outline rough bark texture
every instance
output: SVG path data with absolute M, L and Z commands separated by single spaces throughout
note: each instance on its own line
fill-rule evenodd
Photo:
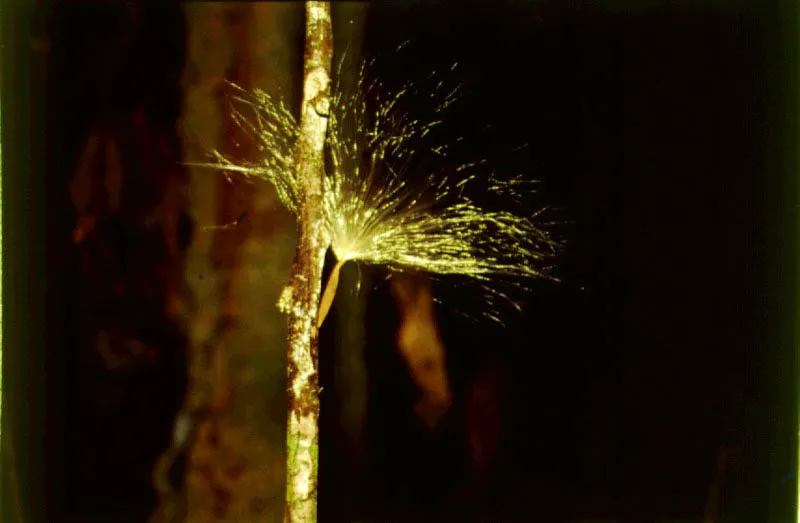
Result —
M 332 41 L 330 6 L 328 2 L 306 2 L 306 33 L 301 131 L 296 153 L 296 171 L 299 183 L 300 197 L 298 208 L 298 242 L 292 277 L 281 299 L 281 308 L 289 315 L 289 351 L 288 355 L 289 405 L 287 436 L 287 490 L 284 520 L 293 523 L 311 523 L 316 521 L 318 454 L 319 389 L 318 382 L 318 330 L 316 322 L 319 305 L 321 280 L 327 241 L 322 212 L 324 161 L 323 151 L 328 119 Z

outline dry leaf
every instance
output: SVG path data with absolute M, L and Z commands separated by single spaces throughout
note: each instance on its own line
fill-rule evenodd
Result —
M 400 324 L 397 334 L 397 346 L 408 366 L 413 380 L 423 393 L 423 397 L 416 407 L 416 412 L 428 426 L 433 426 L 450 406 L 452 397 L 446 366 L 445 349 L 436 323 L 433 297 L 429 279 L 422 275 L 395 274 L 391 280 L 392 293 L 396 299 L 400 314 Z

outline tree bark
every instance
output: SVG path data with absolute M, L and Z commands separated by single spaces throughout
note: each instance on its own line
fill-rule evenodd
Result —
M 299 189 L 298 214 L 298 242 L 291 279 L 280 300 L 281 309 L 288 315 L 288 368 L 287 487 L 284 521 L 288 523 L 316 523 L 317 506 L 319 391 L 318 368 L 318 330 L 317 323 L 322 273 L 328 241 L 323 212 L 324 145 L 328 120 L 331 60 L 333 48 L 329 2 L 309 1 L 306 5 L 306 28 L 304 62 L 304 77 L 299 140 L 297 145 L 295 163 Z

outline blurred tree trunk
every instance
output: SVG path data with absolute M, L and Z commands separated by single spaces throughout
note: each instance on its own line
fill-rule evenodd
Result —
M 265 184 L 248 185 L 236 177 L 229 181 L 208 169 L 191 169 L 190 202 L 199 229 L 189 253 L 187 276 L 194 294 L 195 308 L 190 330 L 192 341 L 190 369 L 192 381 L 185 409 L 195 415 L 185 483 L 186 520 L 190 522 L 230 521 L 279 522 L 283 512 L 283 484 L 285 461 L 285 327 L 276 305 L 292 261 L 294 230 L 292 217 L 279 204 L 272 188 Z M 292 105 L 295 94 L 293 83 L 299 49 L 294 44 L 302 23 L 302 5 L 293 3 L 254 3 L 220 4 L 202 3 L 186 5 L 189 54 L 184 78 L 186 99 L 182 120 L 187 161 L 205 161 L 209 150 L 218 149 L 239 160 L 254 161 L 257 153 L 230 120 L 223 82 L 228 79 L 246 88 L 258 87 Z M 244 216 L 237 225 L 221 229 L 208 227 L 229 224 Z

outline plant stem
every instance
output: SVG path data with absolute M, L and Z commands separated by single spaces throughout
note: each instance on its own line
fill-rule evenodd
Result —
M 299 188 L 298 215 L 298 242 L 291 278 L 281 297 L 280 306 L 288 316 L 288 378 L 289 384 L 287 440 L 287 487 L 284 519 L 285 523 L 314 523 L 317 519 L 318 430 L 319 410 L 318 355 L 318 330 L 317 321 L 322 273 L 328 240 L 322 209 L 324 165 L 323 149 L 327 130 L 330 87 L 330 72 L 332 53 L 332 33 L 329 2 L 309 1 L 306 5 L 306 24 L 303 95 L 300 125 L 300 134 L 296 150 L 295 165 Z

